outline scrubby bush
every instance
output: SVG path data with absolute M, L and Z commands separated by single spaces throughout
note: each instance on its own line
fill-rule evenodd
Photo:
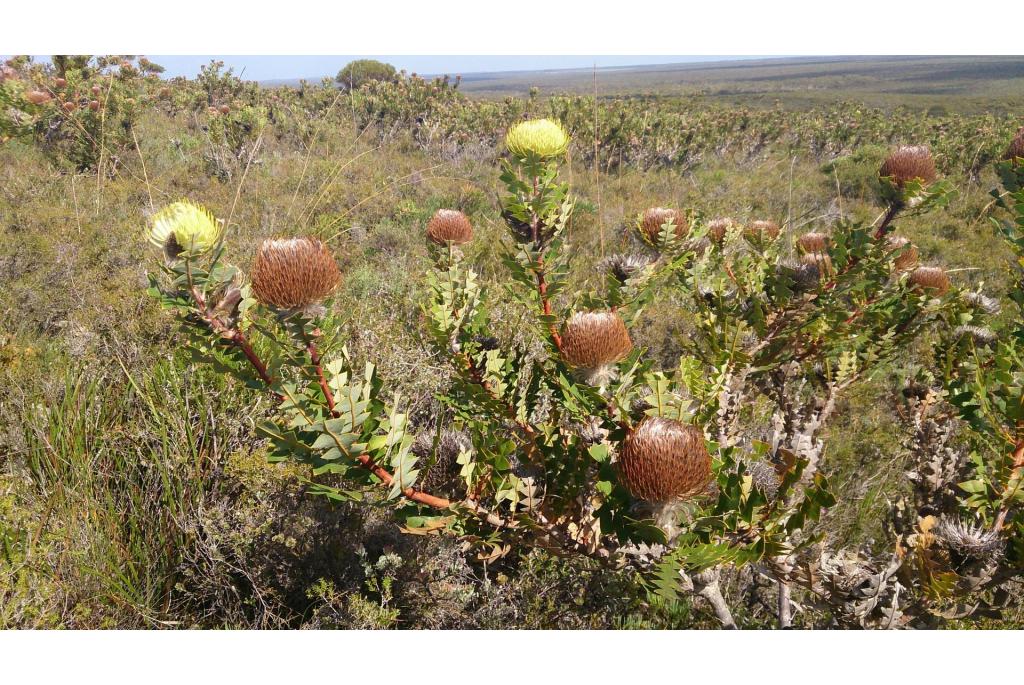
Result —
M 737 624 L 720 588 L 722 569 L 748 568 L 776 583 L 779 625 L 792 624 L 793 593 L 837 625 L 869 627 L 923 626 L 998 608 L 1009 580 L 1021 573 L 1020 454 L 1017 332 L 1001 338 L 987 327 L 993 308 L 984 295 L 960 291 L 941 267 L 921 264 L 915 247 L 895 232 L 902 218 L 940 208 L 953 196 L 927 147 L 901 146 L 889 152 L 879 170 L 877 191 L 885 209 L 874 222 L 842 219 L 829 229 L 794 235 L 792 227 L 762 216 L 710 221 L 699 211 L 657 208 L 638 214 L 631 251 L 607 258 L 600 290 L 569 292 L 569 264 L 578 248 L 568 238 L 576 202 L 559 170 L 571 136 L 551 119 L 517 123 L 505 136 L 500 210 L 508 231 L 500 250 L 508 276 L 507 296 L 524 324 L 512 335 L 502 335 L 491 319 L 495 301 L 461 251 L 474 237 L 471 218 L 455 210 L 439 210 L 425 227 L 433 261 L 422 315 L 437 352 L 451 366 L 452 384 L 440 397 L 446 419 L 429 432 L 417 428 L 368 360 L 358 365 L 346 348 L 328 301 L 341 275 L 326 245 L 312 237 L 270 239 L 259 246 L 249 277 L 228 262 L 215 219 L 180 204 L 156 219 L 152 235 L 166 256 L 161 275 L 152 275 L 150 293 L 177 315 L 194 354 L 264 395 L 275 409 L 257 428 L 270 442 L 270 459 L 308 468 L 310 495 L 390 510 L 409 534 L 455 534 L 478 560 L 491 563 L 536 549 L 586 559 L 629 576 L 656 597 L 672 600 L 691 592 L 707 601 L 724 627 Z M 911 424 L 905 448 L 913 464 L 907 476 L 917 498 L 894 508 L 892 535 L 884 546 L 842 545 L 826 538 L 819 522 L 837 502 L 824 470 L 826 426 L 852 388 L 889 365 L 917 340 L 937 339 L 935 366 L 907 388 Z M 691 325 L 677 358 L 664 369 L 632 342 L 630 330 L 656 296 L 672 298 L 686 310 Z M 1000 168 L 1009 195 L 995 195 L 1012 220 L 1000 225 L 1012 250 L 1021 251 L 1021 174 L 1012 152 Z M 389 571 L 377 562 L 367 580 L 387 605 Z M 949 417 L 963 421 L 969 449 L 950 443 Z M 934 414 L 943 393 L 955 410 Z
M 339 71 L 335 78 L 336 82 L 342 87 L 348 90 L 355 90 L 372 81 L 387 82 L 393 81 L 398 77 L 395 67 L 390 64 L 370 59 L 360 59 L 349 63 Z

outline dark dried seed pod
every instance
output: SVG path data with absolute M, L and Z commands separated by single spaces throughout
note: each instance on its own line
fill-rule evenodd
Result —
M 653 207 L 646 210 L 641 219 L 640 228 L 645 237 L 652 242 L 657 242 L 665 224 L 671 222 L 674 226 L 674 234 L 678 237 L 684 237 L 689 232 L 689 225 L 684 215 L 678 210 L 660 207 Z
M 259 247 L 251 272 L 253 292 L 257 300 L 265 305 L 287 310 L 307 308 L 320 302 L 334 291 L 340 281 L 340 274 L 333 256 L 325 244 L 313 237 L 298 237 L 300 238 L 270 239 L 264 240 Z
M 418 487 L 431 494 L 443 494 L 448 496 L 464 494 L 465 483 L 460 474 L 461 466 L 457 461 L 459 454 L 463 452 L 471 452 L 473 447 L 468 435 L 460 431 L 444 430 L 438 438 L 435 451 L 435 433 L 420 433 L 410 447 L 410 452 L 419 458 L 416 466 L 427 470 Z M 427 460 L 432 454 L 436 454 L 436 460 L 431 466 Z
M 467 216 L 460 211 L 448 209 L 439 209 L 429 221 L 426 230 L 428 238 L 433 242 L 440 245 L 454 244 L 459 245 L 469 242 L 473 236 L 473 229 Z
M 933 291 L 933 294 L 941 296 L 948 292 L 951 286 L 948 276 L 942 268 L 922 266 L 915 269 L 910 276 L 909 281 L 913 290 L 917 292 Z
M 533 240 L 532 231 L 530 224 L 520 220 L 508 211 L 506 210 L 502 212 L 502 217 L 506 224 L 512 232 L 516 239 L 520 242 L 528 242 Z M 542 241 L 544 236 L 538 236 Z
M 886 241 L 886 249 L 891 252 L 902 251 L 894 261 L 894 267 L 896 271 L 900 272 L 912 270 L 918 265 L 918 260 L 919 256 L 916 247 L 910 243 L 909 239 L 899 236 L 889 235 Z
M 577 312 L 572 315 L 566 324 L 561 335 L 563 359 L 571 366 L 584 369 L 594 369 L 617 362 L 624 358 L 632 349 L 632 342 L 625 324 L 617 314 L 612 312 Z
M 826 252 L 828 248 L 828 237 L 824 234 L 816 232 L 810 232 L 800 236 L 797 240 L 797 244 L 802 251 L 810 253 L 817 252 Z
M 985 346 L 993 344 L 997 339 L 995 332 L 986 327 L 970 325 L 962 325 L 956 327 L 953 332 L 956 337 L 969 337 L 978 346 Z
M 708 225 L 708 235 L 715 243 L 721 243 L 724 239 L 727 233 L 737 225 L 733 219 L 726 217 L 713 219 Z
M 1013 162 L 1016 167 L 1018 159 L 1024 159 L 1024 127 L 1020 127 L 1003 156 L 1004 160 Z
M 899 188 L 903 188 L 909 181 L 916 180 L 926 187 L 937 179 L 935 163 L 928 147 L 924 146 L 900 146 L 890 153 L 879 170 L 879 177 L 888 178 Z
M 616 254 L 608 257 L 601 263 L 601 267 L 613 275 L 620 283 L 624 283 L 643 269 L 651 262 L 646 256 L 631 254 Z
M 703 492 L 711 478 L 711 459 L 706 447 L 702 431 L 697 427 L 662 417 L 647 417 L 632 430 L 623 442 L 617 464 L 620 480 L 635 498 L 656 502 L 665 502 L 683 498 Z
M 769 220 L 755 220 L 745 228 L 744 232 L 748 239 L 755 241 L 774 240 L 780 235 L 780 228 L 776 222 Z
M 777 497 L 782 481 L 776 468 L 773 464 L 763 460 L 752 463 L 747 470 L 751 477 L 753 482 L 757 487 L 765 496 L 769 502 L 774 501 Z
M 954 552 L 965 559 L 980 561 L 992 561 L 1001 555 L 1003 550 L 1003 542 L 998 533 L 991 531 L 980 525 L 974 526 L 959 520 L 950 520 L 942 517 L 933 529 L 934 534 Z
M 500 342 L 496 337 L 490 336 L 478 336 L 473 339 L 480 346 L 480 350 L 487 351 L 498 349 Z
M 998 315 L 1001 310 L 998 300 L 986 296 L 980 292 L 969 292 L 964 294 L 963 298 L 970 306 L 989 315 Z

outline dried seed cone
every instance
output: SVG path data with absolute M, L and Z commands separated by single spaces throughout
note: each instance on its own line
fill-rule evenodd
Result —
M 674 226 L 674 232 L 677 237 L 683 237 L 688 233 L 689 227 L 685 217 L 678 210 L 660 207 L 653 207 L 646 210 L 642 217 L 640 227 L 643 234 L 650 242 L 657 242 L 662 230 L 663 225 L 671 221 Z
M 756 240 L 774 240 L 780 235 L 780 229 L 778 224 L 770 220 L 757 220 L 750 223 L 745 229 L 745 233 L 749 239 Z
M 439 245 L 455 244 L 460 245 L 469 242 L 473 236 L 473 229 L 467 216 L 460 211 L 448 209 L 439 209 L 429 221 L 426 230 L 428 239 Z
M 934 160 L 927 146 L 900 146 L 887 157 L 879 171 L 879 177 L 890 178 L 898 188 L 903 188 L 909 181 L 916 180 L 925 186 L 935 181 L 937 176 Z
M 940 268 L 923 266 L 915 269 L 911 274 L 909 279 L 913 289 L 918 292 L 929 291 L 933 291 L 937 295 L 943 295 L 950 289 L 951 285 L 948 275 Z
M 827 251 L 828 245 L 828 238 L 825 234 L 814 232 L 810 232 L 800 236 L 797 241 L 798 245 L 803 252 L 813 253 L 814 252 L 823 252 Z
M 38 90 L 33 90 L 31 91 L 27 91 L 24 95 L 25 99 L 31 103 L 37 105 L 48 103 L 52 98 L 48 93 Z
M 653 502 L 665 502 L 694 495 L 703 491 L 711 478 L 711 460 L 705 444 L 703 432 L 698 428 L 662 417 L 647 417 L 634 428 L 622 444 L 618 464 L 619 478 L 634 497 Z
M 281 309 L 302 309 L 318 303 L 334 291 L 340 280 L 340 274 L 333 256 L 327 246 L 312 236 L 286 239 L 268 239 L 263 241 L 258 249 L 251 275 L 254 296 L 263 304 Z
M 816 268 L 819 274 L 819 278 L 832 273 L 832 262 L 830 257 L 827 253 L 819 252 L 808 252 L 801 256 L 801 264 L 808 266 L 812 266 Z
M 901 236 L 894 236 L 890 235 L 887 240 L 887 247 L 889 251 L 902 251 L 898 257 L 894 260 L 894 268 L 900 272 L 912 270 L 917 267 L 918 263 L 919 255 L 915 246 L 911 245 L 909 239 Z
M 633 345 L 625 325 L 621 318 L 613 312 L 577 312 L 572 315 L 566 324 L 561 335 L 563 359 L 571 366 L 584 369 L 596 369 L 620 361 L 631 351 Z
M 728 217 L 713 219 L 708 225 L 708 235 L 715 243 L 721 243 L 724 239 L 726 235 L 737 224 L 734 220 Z
M 1021 127 L 1017 132 L 1010 145 L 1004 155 L 1003 159 L 1013 162 L 1016 167 L 1016 160 L 1020 159 L 1024 159 L 1024 127 Z

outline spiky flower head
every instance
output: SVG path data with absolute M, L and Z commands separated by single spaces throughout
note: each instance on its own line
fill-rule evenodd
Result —
M 927 186 L 936 180 L 937 176 L 934 160 L 927 146 L 906 146 L 900 146 L 890 153 L 883 163 L 879 171 L 879 177 L 890 179 L 895 186 L 902 189 L 908 183 L 913 180 L 918 181 L 923 186 Z
M 738 224 L 732 218 L 725 217 L 712 220 L 708 224 L 708 234 L 714 242 L 721 243 L 724 239 L 727 233 L 734 228 Z
M 309 310 L 333 292 L 340 282 L 340 274 L 333 255 L 324 243 L 312 237 L 266 239 L 259 246 L 251 273 L 251 278 L 254 295 L 262 304 L 283 310 Z
M 990 561 L 1000 556 L 1003 550 L 1003 543 L 999 534 L 987 529 L 981 525 L 975 525 L 959 520 L 952 520 L 942 517 L 931 531 L 954 552 L 967 559 L 982 561 Z
M 902 236 L 889 235 L 886 240 L 886 249 L 890 252 L 901 251 L 894 261 L 894 267 L 897 272 L 909 271 L 917 266 L 919 256 L 917 248 L 910 243 L 909 239 Z
M 999 302 L 994 298 L 988 297 L 979 291 L 965 293 L 963 297 L 964 301 L 972 307 L 984 313 L 992 316 L 998 315 L 1001 310 Z
M 674 234 L 678 237 L 683 237 L 689 232 L 689 226 L 685 216 L 677 210 L 669 208 L 657 207 L 650 207 L 643 213 L 640 223 L 640 230 L 649 241 L 653 243 L 657 242 L 665 224 L 672 222 L 674 228 Z
M 653 502 L 666 502 L 698 494 L 705 489 L 711 477 L 711 460 L 705 444 L 703 432 L 699 428 L 668 418 L 647 416 L 627 436 L 622 444 L 617 465 L 620 480 L 634 497 Z
M 1017 160 L 1024 159 L 1024 127 L 1020 127 L 1010 144 L 1003 157 L 1004 160 L 1011 161 L 1016 167 Z
M 432 432 L 425 432 L 418 435 L 410 447 L 410 452 L 418 458 L 417 468 L 427 470 L 419 486 L 426 491 L 447 496 L 463 496 L 466 484 L 460 475 L 461 465 L 456 461 L 462 452 L 472 452 L 473 448 L 472 442 L 466 433 L 446 428 L 439 436 Z M 437 458 L 431 465 L 429 459 L 433 456 Z
M 549 159 L 558 157 L 565 153 L 568 147 L 570 139 L 568 134 L 560 123 L 546 118 L 524 121 L 516 124 L 508 131 L 505 141 L 507 149 L 516 157 L 521 158 L 535 157 L 543 159 Z
M 943 269 L 936 267 L 921 266 L 915 269 L 911 274 L 909 280 L 913 290 L 918 292 L 931 291 L 940 296 L 945 294 L 950 289 L 951 285 L 949 278 Z
M 793 281 L 793 287 L 799 291 L 809 291 L 817 288 L 822 276 L 822 272 L 816 263 L 807 264 L 796 260 L 787 260 L 778 264 L 775 271 L 780 274 L 787 274 Z
M 594 385 L 603 385 L 608 379 L 611 372 L 611 366 L 628 355 L 633 346 L 627 329 L 621 318 L 615 312 L 576 312 L 567 321 L 561 334 L 562 356 L 566 363 L 580 371 L 585 382 Z
M 463 212 L 450 209 L 438 209 L 428 223 L 426 232 L 429 239 L 439 245 L 460 245 L 469 242 L 473 236 L 472 226 L 468 218 Z
M 217 244 L 222 234 L 223 224 L 215 219 L 207 209 L 188 200 L 182 200 L 167 205 L 152 217 L 148 237 L 151 243 L 163 249 L 168 258 L 175 259 L 183 253 L 191 255 L 205 254 Z
M 804 252 L 810 253 L 817 252 L 823 252 L 827 251 L 828 245 L 828 237 L 824 234 L 816 232 L 809 232 L 802 235 L 797 239 L 797 243 L 800 249 Z
M 745 230 L 745 235 L 750 239 L 755 241 L 772 240 L 776 239 L 780 233 L 780 228 L 776 222 L 769 220 L 755 220 L 748 225 Z
M 620 283 L 624 283 L 650 264 L 650 260 L 646 256 L 635 254 L 617 254 L 607 257 L 600 265 L 615 277 Z

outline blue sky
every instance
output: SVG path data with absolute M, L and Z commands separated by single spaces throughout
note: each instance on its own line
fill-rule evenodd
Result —
M 377 55 L 368 57 L 391 63 L 400 69 L 426 74 L 455 73 L 576 68 L 588 68 L 596 63 L 600 67 L 606 67 L 684 62 L 714 61 L 739 58 L 735 56 L 642 56 L 630 55 L 598 56 L 588 55 L 558 56 L 444 56 Z M 184 76 L 191 77 L 197 74 L 200 66 L 215 58 L 222 60 L 238 74 L 244 69 L 244 79 L 252 80 L 331 77 L 350 60 L 368 56 L 285 56 L 281 55 L 261 56 L 180 56 L 149 55 L 150 59 L 166 68 L 165 77 Z

